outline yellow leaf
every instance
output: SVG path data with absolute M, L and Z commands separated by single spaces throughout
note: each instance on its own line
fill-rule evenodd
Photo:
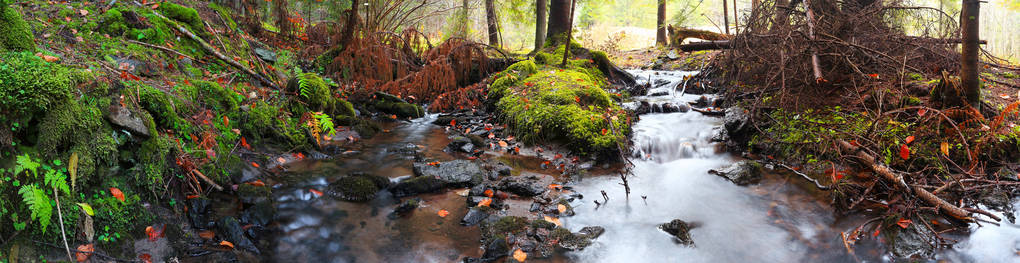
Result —
M 947 156 L 949 155 L 949 144 L 946 142 L 942 142 L 940 145 L 940 149 L 943 154 Z
M 521 249 L 517 249 L 513 254 L 513 258 L 519 262 L 524 262 L 527 258 L 527 253 L 523 252 Z
M 561 214 L 567 211 L 567 207 L 566 206 L 562 204 L 558 204 L 557 208 L 558 208 L 559 213 Z
M 557 226 L 562 226 L 562 224 L 559 218 L 556 218 L 548 216 L 544 216 L 544 220 L 555 224 Z
M 71 180 L 71 187 L 72 191 L 75 189 L 77 176 L 78 160 L 78 156 L 76 152 L 72 152 L 72 153 L 68 162 L 68 173 L 70 174 Z

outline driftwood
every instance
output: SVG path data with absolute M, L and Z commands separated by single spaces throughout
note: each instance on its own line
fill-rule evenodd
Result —
M 280 89 L 276 84 L 265 77 L 242 65 L 238 62 L 218 52 L 205 41 L 184 27 L 154 10 L 153 9 L 153 14 L 171 23 L 175 29 L 195 41 L 206 51 L 212 54 L 221 60 L 234 67 L 254 77 L 262 82 L 262 83 L 275 89 Z
M 968 211 L 954 205 L 938 197 L 930 192 L 919 186 L 909 187 L 901 176 L 894 173 L 892 169 L 880 163 L 876 163 L 876 158 L 865 152 L 859 147 L 838 139 L 837 144 L 844 150 L 854 152 L 861 162 L 887 181 L 893 183 L 897 188 L 907 194 L 913 193 L 920 199 L 935 207 L 941 211 L 952 217 L 963 220 L 971 219 Z M 974 212 L 983 214 L 997 221 L 1002 220 L 986 211 Z
M 681 51 L 688 52 L 707 50 L 716 50 L 731 49 L 730 40 L 719 40 L 717 41 L 712 41 L 694 42 L 687 44 L 679 45 L 678 47 Z

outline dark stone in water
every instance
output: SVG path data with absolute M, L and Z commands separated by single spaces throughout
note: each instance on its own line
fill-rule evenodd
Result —
M 211 202 L 209 199 L 200 197 L 201 198 L 188 199 L 188 218 L 190 219 L 192 226 L 198 229 L 208 229 L 214 225 L 212 221 L 209 217 Z
M 240 221 L 246 224 L 251 224 L 257 226 L 266 226 L 273 222 L 275 218 L 276 211 L 272 204 L 268 202 L 263 202 L 254 205 L 247 209 L 242 213 L 240 217 Z
M 699 97 L 695 102 L 689 103 L 692 105 L 689 105 L 695 107 L 700 108 L 704 108 L 709 106 L 709 101 L 707 97 L 703 96 Z
M 893 235 L 890 241 L 893 255 L 901 259 L 916 258 L 930 258 L 934 256 L 935 248 L 931 245 L 937 242 L 935 234 L 930 229 L 919 224 L 912 224 L 904 229 L 897 227 L 892 227 L 896 230 L 887 231 L 887 235 Z
M 435 166 L 422 162 L 413 163 L 415 176 L 437 178 L 441 181 L 448 187 L 458 187 L 473 186 L 481 183 L 485 176 L 485 174 L 478 163 L 467 160 L 453 160 L 455 161 L 442 162 Z
M 582 250 L 593 243 L 594 239 L 600 236 L 606 230 L 599 226 L 587 226 L 577 233 L 571 233 L 564 228 L 558 228 L 552 231 L 550 239 L 559 240 L 558 244 L 561 248 L 572 251 Z
M 395 197 L 403 197 L 426 193 L 430 193 L 437 192 L 445 187 L 446 182 L 432 177 L 420 176 L 403 180 L 395 184 L 389 189 Z
M 657 104 L 652 104 L 651 107 L 651 113 L 662 113 L 663 111 L 661 105 Z
M 679 111 L 678 107 L 675 106 L 671 103 L 665 103 L 660 107 L 662 107 L 662 111 L 665 113 L 672 113 L 677 112 Z
M 489 217 L 489 213 L 488 213 L 482 208 L 476 207 L 472 207 L 469 211 L 461 221 L 460 224 L 466 226 L 472 226 L 477 224 Z
M 680 104 L 676 106 L 676 111 L 678 112 L 685 113 L 690 111 L 691 109 L 689 105 L 684 104 Z
M 684 221 L 679 219 L 675 219 L 668 223 L 662 224 L 658 226 L 659 229 L 673 236 L 675 242 L 687 246 L 695 246 L 694 242 L 690 234 L 691 225 Z
M 474 146 L 475 146 L 469 138 L 461 136 L 458 136 L 453 138 L 451 142 L 446 146 L 446 151 L 451 152 L 455 152 L 470 153 L 474 150 Z
M 394 219 L 398 217 L 407 215 L 414 211 L 415 209 L 419 207 L 422 200 L 419 198 L 412 198 L 405 201 L 396 207 L 393 212 L 389 216 L 389 218 Z
M 234 217 L 225 217 L 217 222 L 217 228 L 218 236 L 222 237 L 226 240 L 234 244 L 238 249 L 242 249 L 250 251 L 259 255 L 260 251 L 255 246 L 253 242 L 244 235 L 244 230 L 239 223 Z
M 721 170 L 709 170 L 709 174 L 714 174 L 722 177 L 738 185 L 744 186 L 758 183 L 762 178 L 762 165 L 755 161 L 745 160 L 736 163 L 728 167 Z
M 666 96 L 670 94 L 666 91 L 659 91 L 661 92 L 656 92 L 649 95 L 650 96 Z
M 491 241 L 486 245 L 484 254 L 481 258 L 482 262 L 493 262 L 505 256 L 509 255 L 509 247 L 505 240 L 500 238 L 498 238 Z
M 540 195 L 546 191 L 546 186 L 541 184 L 536 178 L 526 178 L 518 176 L 519 177 L 505 177 L 499 182 L 498 187 L 500 190 L 527 197 Z
M 365 202 L 373 199 L 380 190 L 386 188 L 389 184 L 389 180 L 383 177 L 370 175 L 352 175 L 341 178 L 330 184 L 327 191 L 330 195 L 343 200 L 357 202 Z
M 646 101 L 641 101 L 639 105 L 635 110 L 635 114 L 640 115 L 646 114 L 651 112 L 652 111 L 652 107 L 650 103 Z
M 752 132 L 751 133 L 750 117 L 748 113 L 744 108 L 738 106 L 734 106 L 726 109 L 724 120 L 724 126 L 730 138 L 738 145 L 747 145 L 747 143 L 750 139 Z

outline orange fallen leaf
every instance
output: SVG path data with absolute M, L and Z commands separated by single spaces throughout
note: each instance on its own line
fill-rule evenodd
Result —
M 942 142 L 940 145 L 940 150 L 944 156 L 945 155 L 948 156 L 949 154 L 949 144 L 946 142 Z
M 117 199 L 122 202 L 124 202 L 125 201 L 125 197 L 123 193 L 120 189 L 116 188 L 109 188 L 110 193 Z
M 318 197 L 324 196 L 323 195 L 324 193 L 318 190 L 314 189 L 309 189 L 309 191 Z
M 506 141 L 502 141 L 502 140 L 498 142 L 499 146 L 503 148 L 509 147 L 508 146 L 508 145 Z
M 234 249 L 234 244 L 228 241 L 226 241 L 224 240 L 219 243 L 220 246 L 224 246 L 228 247 L 232 249 Z
M 151 259 L 152 258 L 150 254 L 142 254 L 139 256 L 139 260 L 140 258 L 142 262 L 146 263 L 150 263 L 152 262 Z
M 911 135 L 911 136 L 906 137 L 905 142 L 907 143 L 905 144 L 909 144 L 912 143 L 915 139 L 915 137 Z
M 544 220 L 555 224 L 557 226 L 562 226 L 562 224 L 559 218 L 556 218 L 548 216 L 544 216 Z
M 562 188 L 562 185 L 558 184 L 551 184 L 547 186 L 549 187 L 547 188 L 554 189 L 558 189 Z
M 223 118 L 224 126 L 229 126 L 229 118 L 226 116 L 221 117 Z
M 912 223 L 912 220 L 902 218 L 897 221 L 897 225 L 905 229 Z
M 258 187 L 263 187 L 267 185 L 261 180 L 257 180 L 252 182 L 247 182 L 246 184 Z
M 491 198 L 492 196 L 493 198 L 494 192 L 494 191 L 490 189 L 487 189 L 484 191 L 484 195 Z
M 488 198 L 486 198 L 479 202 L 477 206 L 479 207 L 486 206 L 490 206 L 492 202 L 492 199 Z
M 255 162 L 251 162 L 251 165 L 256 168 L 260 168 L 260 165 Z
M 214 231 L 210 230 L 206 230 L 198 233 L 199 237 L 203 238 L 204 239 L 212 239 L 216 236 Z
M 282 157 L 279 157 L 275 160 L 278 162 L 281 164 L 282 164 L 286 163 L 286 159 Z
M 471 129 L 472 128 L 468 128 L 463 132 L 466 134 L 470 133 Z
M 79 262 L 84 262 L 88 260 L 90 258 L 94 251 L 94 244 L 84 244 L 77 247 L 76 257 L 76 261 Z
M 450 212 L 444 209 L 443 210 L 439 210 L 438 213 L 438 214 L 440 217 L 444 217 L 444 218 L 450 214 Z
M 527 258 L 527 253 L 523 252 L 521 249 L 517 249 L 513 254 L 513 258 L 519 262 L 524 262 Z
M 924 116 L 927 112 L 928 111 L 927 108 L 922 108 L 918 110 L 918 115 L 920 116 Z
M 189 195 L 185 197 L 189 200 L 201 197 L 198 195 Z
M 567 207 L 566 206 L 562 204 L 558 204 L 557 207 L 558 210 L 560 214 L 561 214 L 567 211 Z
M 165 236 L 165 225 L 161 226 L 163 227 L 158 228 L 151 226 L 147 226 L 145 230 L 146 236 L 147 236 L 149 241 L 154 242 L 156 241 L 161 237 Z
M 490 139 L 492 139 L 496 136 L 492 133 L 489 133 L 487 137 Z
M 454 119 L 450 121 L 450 126 L 455 127 L 456 125 L 456 119 Z

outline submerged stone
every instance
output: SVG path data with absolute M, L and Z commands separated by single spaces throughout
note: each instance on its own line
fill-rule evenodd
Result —
M 430 177 L 438 179 L 444 182 L 447 187 L 460 187 L 473 186 L 481 183 L 484 178 L 485 174 L 478 163 L 468 160 L 455 160 L 447 162 L 441 162 L 435 165 L 431 165 L 421 162 L 417 162 L 413 164 L 413 169 L 416 176 L 423 177 Z
M 673 236 L 675 242 L 687 246 L 695 246 L 694 242 L 690 234 L 690 229 L 692 228 L 688 223 L 684 221 L 679 219 L 675 219 L 668 223 L 662 224 L 658 226 L 659 229 Z
M 745 160 L 736 163 L 726 168 L 719 170 L 709 170 L 709 174 L 714 174 L 722 177 L 740 186 L 744 186 L 758 183 L 762 178 L 762 165 L 755 161 Z
M 340 178 L 329 185 L 328 192 L 330 195 L 343 200 L 355 202 L 363 202 L 368 201 L 374 198 L 377 192 L 388 186 L 389 182 L 387 178 L 377 176 L 365 175 L 353 175 Z

